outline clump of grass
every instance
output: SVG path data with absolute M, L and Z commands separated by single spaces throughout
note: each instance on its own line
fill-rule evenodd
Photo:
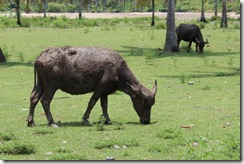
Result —
M 207 84 L 201 89 L 206 90 L 210 90 L 212 88 Z
M 151 65 L 153 65 L 154 64 L 153 59 L 153 52 L 149 50 L 145 51 L 143 51 L 143 53 L 145 57 L 146 64 Z
M 72 153 L 59 153 L 61 154 L 56 154 L 51 157 L 51 160 L 88 160 L 88 159 L 85 155 Z
M 84 31 L 85 34 L 89 32 L 89 28 L 85 28 Z
M 113 122 L 113 126 L 114 124 L 115 126 L 114 130 L 123 130 L 124 128 L 123 124 L 120 122 Z
M 162 146 L 157 144 L 154 144 L 156 145 L 151 145 L 153 146 L 149 147 L 148 151 L 152 153 L 162 152 Z
M 186 75 L 182 74 L 179 78 L 180 78 L 181 83 L 186 83 L 188 78 Z
M 102 114 L 99 118 L 99 121 L 96 123 L 95 124 L 98 131 L 104 131 L 105 129 L 105 124 L 104 124 L 106 120 L 104 116 Z
M 182 138 L 182 132 L 177 130 L 171 129 L 164 129 L 164 130 L 157 134 L 157 137 L 165 139 L 178 139 Z
M 53 134 L 53 131 L 44 129 L 37 129 L 39 130 L 35 130 L 33 134 L 38 135 L 44 135 L 49 134 Z
M 20 52 L 18 52 L 18 57 L 20 62 L 24 62 L 25 61 L 24 54 L 22 51 Z
M 100 142 L 95 144 L 94 148 L 97 149 L 102 149 L 107 148 L 111 149 L 109 148 L 114 148 L 114 145 L 117 145 L 121 147 L 125 146 L 128 147 L 135 147 L 139 146 L 139 142 L 135 140 L 121 140 L 123 141 L 117 140 L 105 140 L 107 141 Z
M 16 139 L 16 138 L 13 133 L 4 133 L 0 132 L 0 140 L 1 142 L 5 141 L 9 141 L 15 139 Z
M 34 145 L 27 143 L 26 143 L 22 141 L 16 141 L 12 142 L 8 142 L 3 144 L 1 144 L 0 149 L 0 154 L 8 154 L 17 155 L 30 154 L 35 153 L 36 150 L 35 149 Z

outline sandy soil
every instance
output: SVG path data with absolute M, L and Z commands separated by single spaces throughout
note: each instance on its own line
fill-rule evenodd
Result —
M 128 17 L 126 18 L 143 17 L 151 17 L 153 13 L 149 12 L 129 12 L 127 13 L 82 13 L 82 16 L 86 18 L 92 19 L 97 18 L 123 18 Z M 199 19 L 200 17 L 200 13 L 198 12 L 195 13 L 191 12 L 176 12 L 175 15 L 176 19 L 186 20 Z M 78 13 L 47 13 L 47 16 L 54 16 L 56 17 L 65 16 L 69 18 L 78 18 Z M 33 13 L 25 14 L 27 13 L 22 13 L 21 16 L 26 17 L 33 17 L 38 16 L 43 17 L 43 13 Z M 165 18 L 167 17 L 167 13 L 165 12 L 155 12 L 155 15 L 156 17 Z M 227 12 L 227 17 L 235 18 L 239 18 L 240 16 L 240 14 L 236 14 L 235 12 L 229 12 L 228 14 Z M 213 16 L 215 14 L 213 13 L 205 13 L 205 18 L 209 18 Z M 5 15 L 10 15 L 10 13 L 6 14 L 7 13 L 3 14 L 0 14 L 0 16 Z M 221 13 L 218 13 L 219 16 L 221 16 Z

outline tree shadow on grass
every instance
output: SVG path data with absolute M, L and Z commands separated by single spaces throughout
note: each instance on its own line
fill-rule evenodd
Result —
M 32 67 L 35 65 L 31 62 L 24 63 L 22 62 L 2 62 L 4 63 L 0 63 L 0 68 L 5 68 L 17 66 L 23 66 Z
M 176 56 L 181 57 L 198 57 L 202 58 L 208 56 L 227 56 L 236 55 L 236 53 L 241 53 L 239 52 L 231 52 L 233 51 L 227 52 L 214 52 L 210 50 L 207 48 L 205 48 L 204 53 L 200 53 L 195 51 L 195 49 L 191 49 L 190 52 L 187 52 L 188 47 L 185 46 L 181 47 L 179 52 L 172 52 L 174 53 L 164 52 L 165 51 L 161 48 L 143 48 L 135 46 L 120 46 L 124 49 L 122 50 L 118 50 L 119 53 L 128 55 L 129 56 L 142 56 L 146 54 L 144 53 L 150 53 L 156 58 L 170 57 L 178 55 Z
M 179 78 L 179 79 L 183 77 L 181 76 L 185 76 L 189 78 L 204 78 L 219 77 L 223 77 L 236 76 L 240 76 L 240 68 L 228 68 L 233 71 L 229 72 L 193 72 L 192 74 L 184 75 L 160 75 L 157 77 L 164 78 Z

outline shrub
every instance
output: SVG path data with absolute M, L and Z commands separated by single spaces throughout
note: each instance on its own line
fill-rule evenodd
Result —
M 66 12 L 66 8 L 63 4 L 53 3 L 49 3 L 48 5 L 47 12 L 56 13 L 62 12 Z

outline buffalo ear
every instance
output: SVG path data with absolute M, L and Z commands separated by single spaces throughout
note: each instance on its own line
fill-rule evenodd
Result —
M 139 95 L 143 97 L 145 99 L 147 99 L 149 95 L 147 93 L 143 92 L 142 86 L 140 83 L 138 87 L 135 87 L 131 85 L 128 83 L 126 84 L 132 89 L 135 94 L 133 94 L 134 97 L 136 93 L 136 95 Z
M 155 80 L 154 86 L 152 90 L 153 97 L 155 97 L 157 90 L 157 80 Z

